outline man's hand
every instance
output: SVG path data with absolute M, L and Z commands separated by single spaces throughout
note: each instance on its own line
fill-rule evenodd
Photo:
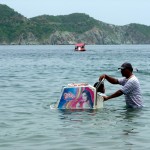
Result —
M 104 74 L 99 77 L 99 81 L 102 81 L 102 79 L 105 79 L 105 74 Z
M 102 96 L 105 102 L 106 101 L 109 99 L 109 96 Z

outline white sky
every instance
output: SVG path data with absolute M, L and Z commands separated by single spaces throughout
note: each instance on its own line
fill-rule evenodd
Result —
M 150 0 L 0 0 L 0 4 L 5 4 L 12 8 L 19 13 L 28 18 L 46 14 L 47 15 L 67 15 L 69 14 L 78 12 L 79 13 L 85 13 L 94 18 L 101 21 L 112 24 L 117 25 L 125 25 L 131 23 L 135 23 L 144 24 L 150 26 Z

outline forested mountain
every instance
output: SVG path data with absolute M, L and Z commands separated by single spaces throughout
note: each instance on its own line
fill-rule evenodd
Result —
M 86 14 L 80 13 L 75 13 L 68 15 L 52 16 L 48 15 L 44 15 L 31 18 L 27 18 L 5 5 L 0 4 L 0 44 L 30 44 L 74 44 L 78 42 L 84 42 L 87 44 L 150 44 L 150 26 L 143 25 L 139 24 L 135 24 L 133 23 L 128 25 L 120 26 L 109 24 L 103 22 L 95 19 Z

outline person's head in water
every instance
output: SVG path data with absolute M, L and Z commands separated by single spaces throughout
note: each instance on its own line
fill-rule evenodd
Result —
M 99 87 L 97 88 L 97 92 L 105 93 L 105 90 L 104 83 L 101 83 Z M 97 86 L 99 82 L 96 82 L 94 85 L 94 87 L 98 87 Z

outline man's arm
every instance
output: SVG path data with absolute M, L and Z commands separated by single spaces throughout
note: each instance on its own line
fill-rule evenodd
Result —
M 112 84 L 119 84 L 118 80 L 117 79 L 112 77 L 105 74 L 99 77 L 100 82 L 103 78 L 105 79 Z
M 113 94 L 109 96 L 103 96 L 104 100 L 105 101 L 106 101 L 113 98 L 121 96 L 123 93 L 121 90 L 116 91 L 114 94 Z

